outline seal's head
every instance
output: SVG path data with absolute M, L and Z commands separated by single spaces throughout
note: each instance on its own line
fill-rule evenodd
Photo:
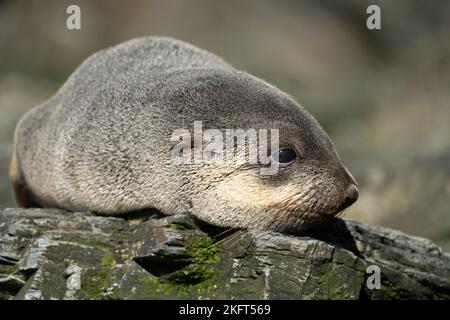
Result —
M 189 80 L 184 79 L 183 93 L 175 89 L 171 97 L 172 101 L 179 99 L 180 105 L 185 105 L 189 96 L 189 116 L 183 115 L 184 120 L 193 121 L 202 120 L 203 130 L 218 129 L 222 132 L 225 142 L 227 128 L 258 131 L 262 129 L 278 129 L 279 144 L 275 149 L 270 143 L 267 153 L 270 163 L 253 163 L 235 164 L 215 162 L 186 165 L 183 174 L 189 176 L 191 192 L 190 201 L 194 214 L 200 218 L 214 224 L 229 227 L 239 227 L 288 232 L 304 230 L 313 224 L 335 215 L 356 201 L 358 197 L 357 183 L 341 162 L 332 141 L 311 114 L 291 97 L 273 86 L 244 72 L 226 72 L 221 70 L 189 74 Z M 262 169 L 269 167 L 273 162 L 277 162 L 277 170 L 271 174 L 262 174 Z

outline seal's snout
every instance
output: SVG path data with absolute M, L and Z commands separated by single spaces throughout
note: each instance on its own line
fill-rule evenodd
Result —
M 340 209 L 340 211 L 348 207 L 357 201 L 357 200 L 359 196 L 359 192 L 358 188 L 356 184 L 351 183 L 347 188 L 344 194 L 344 199 L 339 209 Z

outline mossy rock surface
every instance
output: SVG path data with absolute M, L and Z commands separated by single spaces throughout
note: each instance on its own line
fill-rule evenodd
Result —
M 450 256 L 429 240 L 410 236 L 394 230 L 371 227 L 355 222 L 337 219 L 301 235 L 286 235 L 272 232 L 240 231 L 221 234 L 216 230 L 199 223 L 188 216 L 154 217 L 145 214 L 129 219 L 96 216 L 89 213 L 71 213 L 59 210 L 37 209 L 6 209 L 0 212 L 0 299 L 403 299 L 407 298 L 430 299 L 450 299 Z M 376 265 L 380 271 L 380 289 L 370 289 L 367 285 L 368 276 L 367 267 Z

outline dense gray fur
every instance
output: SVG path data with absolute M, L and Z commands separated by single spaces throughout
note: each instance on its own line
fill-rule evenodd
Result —
M 83 63 L 52 98 L 28 112 L 19 122 L 15 136 L 15 155 L 17 163 L 17 175 L 15 183 L 27 189 L 35 204 L 45 207 L 57 207 L 73 211 L 86 210 L 113 215 L 146 208 L 155 208 L 166 214 L 190 212 L 200 218 L 222 226 L 244 227 L 284 231 L 303 228 L 325 217 L 334 215 L 341 209 L 347 187 L 354 182 L 339 160 L 332 142 L 314 118 L 291 97 L 273 86 L 244 72 L 237 70 L 215 55 L 183 42 L 169 38 L 150 37 L 132 40 L 94 54 Z M 170 163 L 171 133 L 178 128 L 192 128 L 194 121 L 202 120 L 205 128 L 280 128 L 280 145 L 296 148 L 301 156 L 295 164 L 270 177 L 261 177 L 256 168 L 216 167 L 212 165 L 188 165 L 176 166 Z

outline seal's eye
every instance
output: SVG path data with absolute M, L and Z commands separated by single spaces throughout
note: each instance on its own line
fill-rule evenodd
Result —
M 285 167 L 293 163 L 297 157 L 296 151 L 290 148 L 282 148 L 284 149 L 279 149 L 275 151 L 272 155 L 272 160 L 273 160 L 279 163 L 281 167 Z

